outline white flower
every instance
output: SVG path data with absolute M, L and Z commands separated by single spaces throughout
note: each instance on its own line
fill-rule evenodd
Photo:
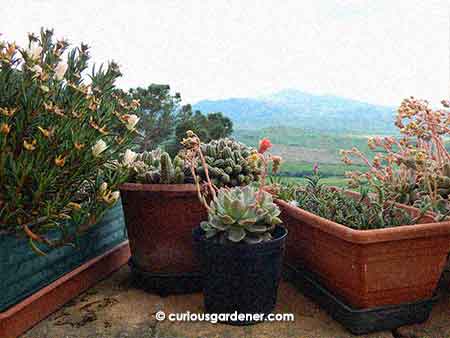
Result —
M 27 50 L 27 54 L 34 60 L 38 60 L 40 58 L 43 48 L 36 43 L 37 42 L 32 42 L 34 43 L 31 43 L 30 48 Z
M 42 75 L 43 70 L 41 66 L 39 65 L 35 65 L 30 69 L 39 76 Z
M 289 205 L 293 206 L 294 207 L 298 207 L 298 202 L 294 200 L 290 200 L 292 201 L 289 201 Z
M 117 201 L 120 197 L 120 193 L 119 191 L 115 191 L 111 193 L 111 202 L 113 203 Z
M 55 68 L 55 75 L 58 81 L 63 79 L 68 67 L 67 63 L 61 62 L 59 62 Z
M 99 193 L 101 194 L 105 193 L 108 187 L 108 186 L 107 182 L 103 182 L 100 186 L 99 189 Z
M 125 120 L 126 122 L 126 126 L 128 130 L 134 130 L 135 127 L 138 122 L 139 122 L 140 118 L 136 115 L 132 114 L 133 115 L 126 115 Z
M 120 196 L 120 192 L 118 191 L 113 191 L 115 192 L 110 192 L 102 196 L 103 201 L 109 204 L 113 204 L 118 200 Z
M 130 166 L 135 160 L 138 154 L 129 149 L 128 148 L 125 152 L 123 160 L 123 164 L 127 166 Z
M 92 148 L 92 152 L 94 156 L 94 157 L 98 157 L 101 153 L 107 149 L 107 147 L 106 143 L 102 140 L 98 140 L 94 146 Z

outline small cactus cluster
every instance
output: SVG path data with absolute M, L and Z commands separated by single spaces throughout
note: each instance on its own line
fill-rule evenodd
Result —
M 226 186 L 230 187 L 246 185 L 258 180 L 261 174 L 261 170 L 259 161 L 251 159 L 252 155 L 256 153 L 256 149 L 251 148 L 232 139 L 225 138 L 218 140 L 214 140 L 206 144 L 201 144 L 201 149 L 204 155 L 208 167 L 208 171 L 212 184 L 218 188 Z M 199 160 L 196 170 L 202 181 L 206 180 L 206 175 L 205 170 Z
M 136 159 L 132 164 L 130 168 L 132 181 L 135 181 L 140 183 L 157 184 L 181 184 L 185 182 L 187 171 L 185 167 L 184 162 L 178 155 L 174 157 L 173 161 L 168 153 L 159 151 L 159 149 L 151 151 L 146 151 L 137 155 Z

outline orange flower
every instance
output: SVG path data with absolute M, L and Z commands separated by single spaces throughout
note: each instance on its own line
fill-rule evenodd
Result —
M 72 209 L 75 210 L 80 210 L 82 208 L 80 204 L 78 203 L 73 202 L 69 202 L 67 206 Z
M 82 150 L 80 149 L 84 148 L 85 145 L 77 142 L 76 143 L 75 141 L 74 146 L 77 150 Z
M 104 126 L 98 129 L 98 131 L 103 135 L 107 135 L 108 133 L 106 126 Z
M 267 138 L 263 138 L 259 143 L 259 147 L 258 152 L 262 154 L 268 150 L 268 149 L 272 147 L 272 145 L 271 141 Z
M 281 165 L 282 159 L 282 157 L 280 156 L 273 156 L 271 157 L 273 164 L 272 169 L 272 173 L 275 174 L 279 171 Z
M 60 155 L 57 156 L 59 157 L 56 157 L 54 161 L 56 166 L 63 167 L 65 164 L 65 157 L 63 157 Z
M 4 123 L 2 123 L 0 127 L 0 133 L 7 135 L 10 131 L 10 126 L 8 124 Z
M 78 112 L 72 111 L 72 115 L 76 118 L 80 118 L 82 115 L 82 114 Z
M 24 140 L 23 143 L 24 148 L 27 150 L 31 151 L 35 150 L 36 146 L 36 140 L 32 140 L 31 142 L 26 142 L 28 141 Z
M 17 108 L 0 108 L 0 113 L 5 116 L 10 117 L 12 117 L 17 110 Z
M 50 131 L 45 129 L 40 126 L 36 127 L 38 128 L 41 133 L 42 133 L 45 138 L 48 138 L 51 134 L 51 132 Z

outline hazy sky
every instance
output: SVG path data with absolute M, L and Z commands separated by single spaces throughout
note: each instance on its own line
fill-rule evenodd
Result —
M 448 1 L 442 0 L 268 0 L 204 1 L 184 0 L 180 1 L 160 0 L 135 1 L 91 0 L 37 0 L 31 1 L 1 0 L 0 17 L 0 31 L 6 39 L 24 43 L 27 32 L 37 32 L 41 26 L 55 29 L 56 35 L 76 43 L 83 41 L 92 46 L 91 54 L 97 63 L 113 59 L 119 63 L 124 75 L 119 84 L 121 87 L 142 86 L 152 83 L 169 83 L 174 90 L 181 92 L 184 101 L 191 102 L 206 98 L 256 96 L 287 88 L 295 88 L 309 92 L 334 94 L 375 103 L 397 105 L 403 97 L 412 95 L 437 101 L 449 95 L 449 16 Z

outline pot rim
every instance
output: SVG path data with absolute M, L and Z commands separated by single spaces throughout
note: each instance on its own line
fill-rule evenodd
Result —
M 197 192 L 195 184 L 154 184 L 132 183 L 124 183 L 119 186 L 119 190 L 128 191 L 152 191 L 173 192 Z
M 236 243 L 226 242 L 228 243 L 218 243 L 210 241 L 202 237 L 194 238 L 194 241 L 207 243 L 207 245 L 225 248 L 229 248 L 233 247 L 235 249 L 240 249 L 247 248 L 256 249 L 262 247 L 271 246 L 275 246 L 279 243 L 284 241 L 287 237 L 288 233 L 288 229 L 281 224 L 280 224 L 275 227 L 274 232 L 276 229 L 280 229 L 284 232 L 281 235 L 269 241 L 257 243 L 253 244 L 240 242 Z M 203 231 L 200 226 L 198 226 L 192 230 L 193 236 L 199 231 Z
M 282 207 L 282 212 L 285 212 L 292 217 L 303 219 L 308 222 L 308 224 L 325 232 L 335 236 L 345 241 L 357 244 L 367 244 L 402 240 L 413 239 L 423 237 L 429 237 L 450 236 L 450 221 L 440 222 L 431 222 L 412 225 L 405 225 L 394 227 L 380 229 L 362 230 L 357 230 L 324 218 L 302 209 L 291 205 L 285 201 L 276 198 L 275 202 Z M 416 210 L 415 208 L 399 204 L 399 206 L 407 210 L 412 211 Z

